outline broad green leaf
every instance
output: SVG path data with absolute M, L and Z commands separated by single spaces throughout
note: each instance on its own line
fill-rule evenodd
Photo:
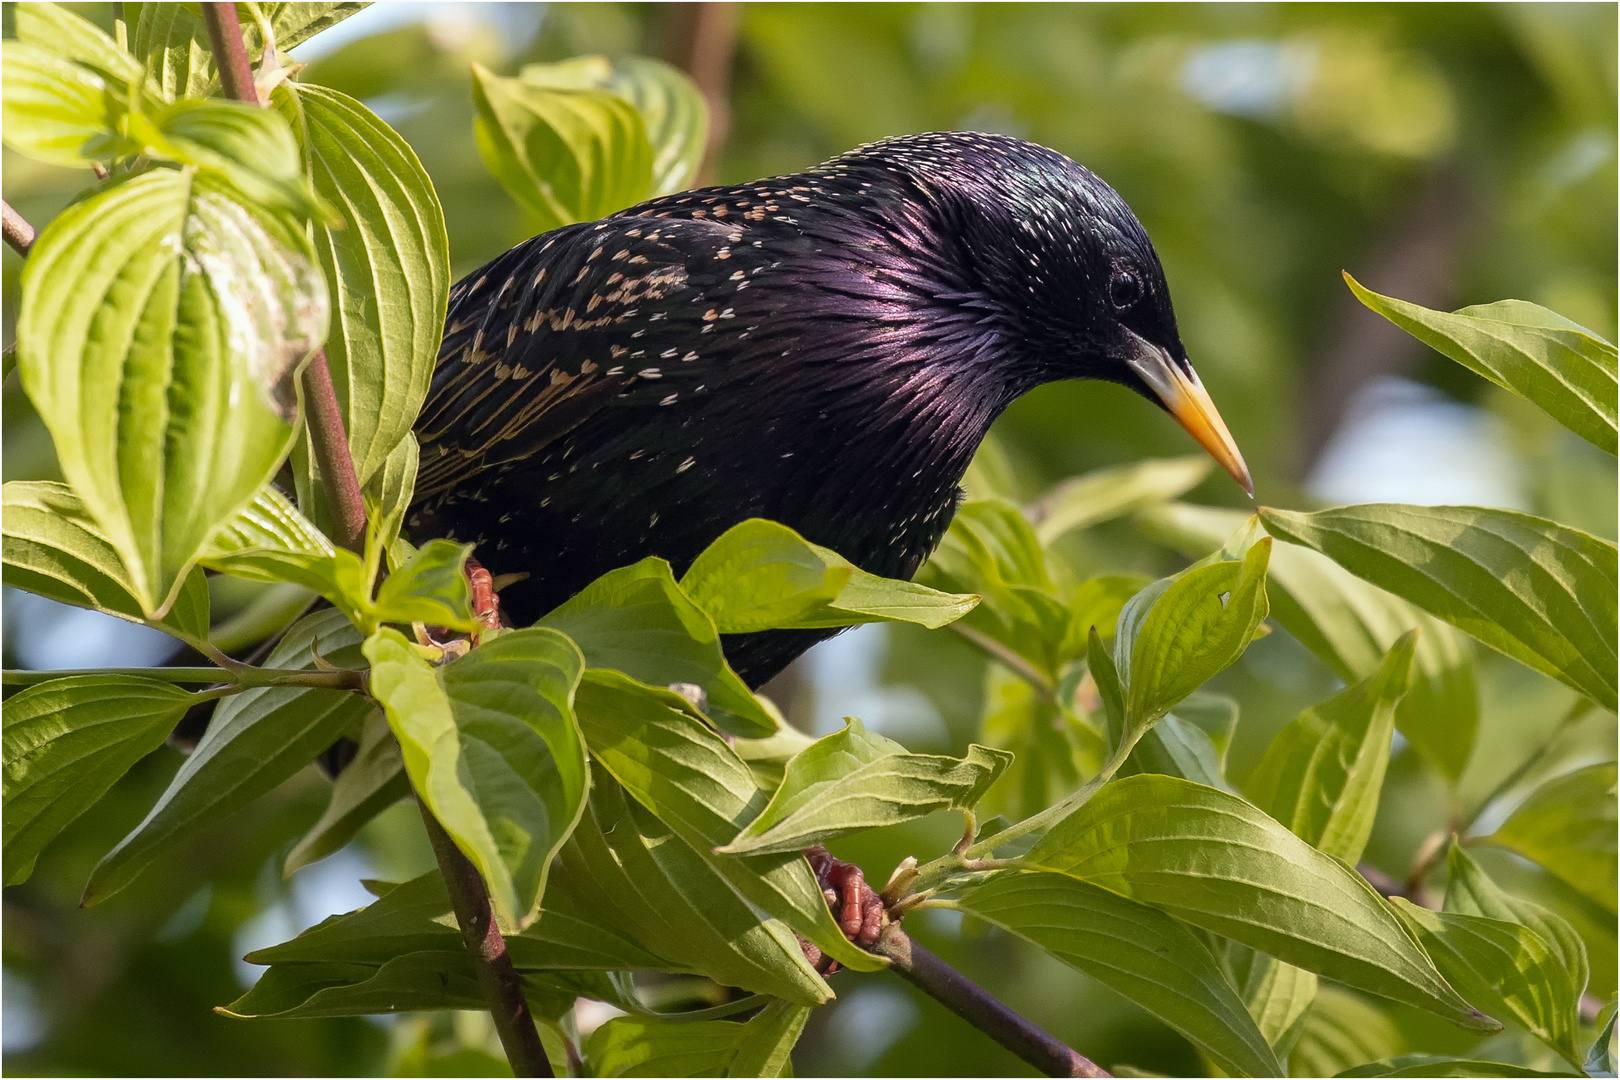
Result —
M 478 1010 L 488 1006 L 466 949 L 406 953 L 377 966 L 337 963 L 277 965 L 264 974 L 248 993 L 218 1011 L 229 1016 L 298 1019 L 451 1009 Z M 543 1003 L 555 997 L 558 988 L 577 989 L 577 980 L 568 979 L 560 985 L 548 972 L 520 972 L 525 996 L 545 1010 Z
M 1278 1076 L 1282 1071 L 1267 1042 L 1250 1018 L 1240 998 L 1198 936 L 1162 912 L 1060 874 L 1011 871 L 997 873 L 962 896 L 958 907 L 1020 936 L 1101 981 L 1184 1035 L 1229 1075 Z
M 971 744 L 964 759 L 907 753 L 903 746 L 867 732 L 860 720 L 850 717 L 844 730 L 819 740 L 787 765 L 783 782 L 762 812 L 729 844 L 717 850 L 724 855 L 799 851 L 856 831 L 901 823 L 944 809 L 970 810 L 1012 761 L 1011 753 Z
M 654 154 L 641 113 L 628 99 L 606 90 L 548 87 L 497 76 L 476 62 L 472 67 L 476 141 L 489 170 L 543 230 L 599 218 L 646 199 L 652 191 Z
M 71 822 L 97 802 L 130 767 L 161 744 L 189 707 L 208 698 L 153 679 L 110 675 L 84 675 L 58 679 L 31 686 L 8 698 L 3 705 L 4 783 L 4 857 L 6 885 L 16 885 L 30 877 L 39 853 Z
M 734 734 L 757 737 L 772 735 L 778 726 L 725 661 L 713 620 L 677 586 L 667 562 L 652 556 L 636 564 L 607 573 L 540 620 L 539 624 L 563 631 L 579 645 L 589 667 L 614 669 L 654 687 L 686 682 L 701 687 L 707 695 L 711 715 Z
M 742 633 L 781 628 L 832 628 L 876 621 L 908 621 L 933 629 L 954 621 L 977 605 L 977 596 L 943 593 L 909 582 L 881 578 L 864 572 L 833 551 L 805 541 L 788 527 L 761 519 L 751 519 L 729 529 L 697 557 L 680 582 L 681 589 L 712 618 L 720 633 Z
M 62 166 L 80 166 L 141 152 L 141 142 L 124 134 L 130 89 L 40 45 L 8 40 L 0 48 L 0 125 L 6 146 L 31 158 Z
M 1408 686 L 1417 630 L 1400 638 L 1376 673 L 1303 712 L 1273 738 L 1265 756 L 1246 784 L 1254 804 L 1315 848 L 1351 865 L 1358 862 L 1371 832 L 1389 756 L 1395 707 Z
M 1237 796 L 1172 777 L 1147 774 L 1112 781 L 1076 811 L 1054 825 L 1025 858 L 1030 866 L 1054 870 L 1161 909 L 1177 918 L 1361 990 L 1426 1009 L 1463 1026 L 1489 1030 L 1496 1026 L 1469 1007 L 1446 983 L 1407 928 L 1357 873 L 1314 848 Z
M 1546 782 L 1530 795 L 1488 839 L 1538 863 L 1613 914 L 1617 909 L 1616 764 L 1611 762 L 1584 767 Z
M 399 632 L 384 628 L 368 638 L 363 650 L 372 664 L 371 691 L 386 710 L 413 785 L 423 801 L 484 877 L 498 913 L 513 926 L 527 926 L 537 916 L 551 862 L 582 814 L 589 781 L 584 748 L 574 716 L 574 694 L 584 667 L 576 647 L 559 633 L 541 628 L 513 631 L 492 638 L 454 662 L 436 669 L 421 658 Z
M 238 693 L 220 702 L 205 734 L 145 819 L 94 869 L 82 900 L 87 906 L 99 903 L 129 884 L 158 855 L 187 836 L 248 805 L 301 770 L 339 738 L 357 734 L 376 705 L 358 693 L 297 687 L 270 687 Z M 264 664 L 272 669 L 297 670 L 315 667 L 312 653 L 318 652 L 325 662 L 343 667 L 360 667 L 359 634 L 339 612 L 327 609 L 304 618 L 287 633 Z
M 148 618 L 168 610 L 183 579 L 220 526 L 250 502 L 279 466 L 291 444 L 297 411 L 289 392 L 296 369 L 326 336 L 326 289 L 306 237 L 288 222 L 253 210 L 188 171 L 154 170 L 105 189 L 64 211 L 41 233 L 23 270 L 17 361 L 25 389 L 52 435 L 63 474 L 122 561 Z
M 136 57 L 143 61 L 157 89 L 167 98 L 208 96 L 217 89 L 218 81 L 208 34 L 196 4 L 162 2 L 140 3 L 138 15 L 131 13 L 133 32 L 131 47 Z M 269 23 L 278 49 L 287 50 L 367 6 L 363 3 L 328 3 L 269 2 L 259 4 L 259 11 Z M 256 19 L 240 17 L 244 42 L 249 57 L 257 62 L 266 44 Z
M 203 573 L 195 570 L 187 576 L 175 603 L 160 621 L 146 620 L 122 562 L 97 525 L 85 516 L 82 504 L 67 485 L 51 482 L 11 481 L 3 485 L 3 549 L 4 583 L 64 603 L 151 625 L 194 644 L 207 640 L 209 629 L 209 595 Z
M 1612 455 L 1617 450 L 1617 351 L 1615 346 L 1591 331 L 1550 310 L 1525 301 L 1509 300 L 1464 308 L 1454 313 L 1439 312 L 1367 290 L 1346 273 L 1345 280 L 1360 302 L 1440 352 L 1492 382 L 1534 403 L 1569 429 Z
M 1577 1005 L 1579 994 L 1570 981 L 1569 972 L 1560 966 L 1560 956 L 1542 935 L 1519 923 L 1450 911 L 1433 912 L 1395 896 L 1390 902 L 1416 933 L 1446 978 L 1483 1011 L 1499 1019 L 1518 1022 L 1573 1063 L 1583 1059 L 1576 1042 L 1578 1028 Z
M 263 586 L 247 604 L 209 628 L 208 640 L 216 648 L 230 656 L 280 635 L 309 610 L 316 597 L 314 592 L 300 585 L 285 582 Z
M 773 793 L 782 782 L 787 764 L 816 740 L 785 723 L 776 734 L 762 739 L 737 738 L 732 741 L 732 748 L 739 758 L 747 764 L 761 788 Z
M 590 670 L 582 680 L 576 700 L 580 724 L 595 760 L 625 788 L 626 792 L 701 854 L 742 896 L 844 964 L 857 970 L 878 970 L 883 962 L 853 946 L 836 926 L 807 861 L 799 852 L 738 857 L 713 854 L 713 849 L 731 841 L 769 802 L 748 768 L 719 735 L 702 723 L 678 694 L 643 685 L 614 671 Z
M 564 889 L 596 925 L 620 936 L 652 954 L 669 958 L 677 969 L 699 972 L 718 982 L 811 1005 L 829 1000 L 833 993 L 806 960 L 796 936 L 781 920 L 764 915 L 723 875 L 706 849 L 696 849 L 636 802 L 597 764 L 593 764 L 593 784 L 588 809 L 562 853 L 561 870 L 552 891 Z M 548 914 L 538 923 L 543 932 Z
M 708 134 L 708 107 L 701 92 L 683 72 L 661 61 L 644 57 L 624 56 L 611 59 L 599 56 L 585 56 L 550 64 L 526 65 L 519 74 L 520 80 L 533 86 L 606 90 L 626 99 L 638 109 L 654 153 L 650 196 L 667 195 L 692 186 L 704 158 Z
M 55 3 L 40 2 L 17 6 L 13 10 L 17 40 L 39 48 L 62 58 L 90 68 L 110 78 L 126 83 L 139 83 L 144 77 L 142 65 L 96 25 Z
M 1122 776 L 1145 772 L 1176 776 L 1213 787 L 1226 788 L 1224 773 L 1225 750 L 1238 719 L 1238 703 L 1221 695 L 1195 692 L 1177 706 L 1176 712 L 1168 714 L 1139 740 L 1117 774 Z
M 1339 1073 L 1338 1077 L 1537 1077 L 1568 1076 L 1571 1074 L 1544 1072 L 1522 1066 L 1487 1060 L 1476 1060 L 1423 1053 L 1412 1053 L 1371 1063 Z
M 1382 1009 L 1345 990 L 1329 986 L 1320 989 L 1307 1015 L 1297 1042 L 1288 1059 L 1289 1075 L 1296 1077 L 1319 1077 L 1340 1075 L 1343 1071 L 1380 1059 L 1391 1058 L 1408 1051 L 1408 1042 L 1398 1026 Z
M 334 781 L 330 801 L 323 814 L 285 858 L 282 875 L 289 878 L 296 870 L 324 858 L 343 847 L 376 815 L 411 793 L 399 748 L 384 715 L 375 710 L 366 720 L 360 734 L 358 752 Z
M 166 107 L 152 117 L 152 130 L 141 124 L 141 132 L 147 133 L 146 152 L 189 165 L 230 185 L 251 203 L 265 208 L 289 211 L 302 218 L 330 219 L 332 211 L 316 196 L 304 174 L 297 143 L 287 121 L 276 112 L 243 102 L 187 99 Z
M 450 273 L 447 236 L 442 211 L 431 181 L 409 145 L 364 105 L 336 91 L 300 83 L 278 93 L 275 100 L 303 141 L 315 190 L 343 217 L 343 229 L 315 229 L 315 247 L 332 288 L 333 324 L 326 352 L 360 484 L 368 484 L 411 430 L 426 394 L 445 320 Z
M 1028 509 L 1041 545 L 1048 545 L 1068 532 L 1090 526 L 1184 494 L 1204 481 L 1213 466 L 1213 460 L 1202 454 L 1172 459 L 1153 459 L 1127 465 L 1101 469 L 1061 482 Z
M 471 589 L 463 569 L 473 546 L 434 539 L 416 551 L 404 565 L 384 579 L 377 592 L 372 618 L 379 623 L 403 623 L 420 622 L 434 626 L 462 630 L 475 630 L 479 625 L 471 607 Z
M 1121 609 L 1113 654 L 1124 693 L 1125 723 L 1130 732 L 1151 726 L 1175 705 L 1242 655 L 1268 611 L 1264 577 L 1272 543 L 1268 537 L 1252 545 L 1240 561 L 1224 560 L 1193 568 L 1140 591 Z
M 1241 957 L 1247 963 L 1238 980 L 1243 1001 L 1262 1034 L 1281 1057 L 1290 1053 L 1305 1027 L 1309 1010 L 1319 993 L 1318 975 L 1228 941 L 1229 960 Z
M 1498 650 L 1568 684 L 1613 711 L 1616 704 L 1616 600 L 1620 587 L 1615 545 L 1556 523 L 1513 511 L 1467 507 L 1418 507 L 1373 503 L 1306 514 L 1262 509 L 1261 516 L 1268 530 L 1280 538 L 1318 550 L 1353 573 L 1408 600 Z
M 745 1024 L 721 1020 L 688 1022 L 651 1020 L 634 1016 L 614 1018 L 593 1032 L 586 1044 L 585 1057 L 595 1077 L 778 1077 L 792 1075 L 790 1053 L 809 1017 L 810 1009 L 777 999 Z
M 390 888 L 378 900 L 353 912 L 332 916 L 289 941 L 248 954 L 248 963 L 271 965 L 334 962 L 380 965 L 397 955 L 421 951 L 454 951 L 464 946 L 444 881 L 436 871 Z M 520 933 L 507 933 L 508 952 L 519 970 L 686 970 L 598 924 L 593 913 L 575 899 L 561 879 L 548 889 L 542 917 Z
M 1455 782 L 1471 757 L 1478 720 L 1478 700 L 1470 640 L 1451 626 L 1428 615 L 1399 598 L 1361 580 L 1318 552 L 1286 543 L 1274 549 L 1267 569 L 1271 616 L 1349 683 L 1371 676 L 1400 635 L 1416 627 L 1422 631 L 1417 643 L 1413 684 L 1396 710 L 1396 726 L 1421 752 Z M 1192 558 L 1202 558 L 1253 519 L 1240 511 L 1173 503 L 1144 512 L 1135 520 L 1146 534 Z

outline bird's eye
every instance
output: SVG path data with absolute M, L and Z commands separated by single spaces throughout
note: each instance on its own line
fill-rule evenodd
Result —
M 1136 304 L 1142 298 L 1143 288 L 1140 278 L 1130 270 L 1121 269 L 1115 271 L 1109 285 L 1110 299 L 1116 309 L 1125 310 Z

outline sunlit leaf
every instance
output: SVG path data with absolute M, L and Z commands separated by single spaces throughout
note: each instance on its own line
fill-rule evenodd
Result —
M 1617 450 L 1617 351 L 1614 345 L 1578 324 L 1534 303 L 1512 300 L 1464 308 L 1454 313 L 1439 312 L 1367 290 L 1346 273 L 1345 280 L 1360 302 L 1430 346 L 1492 382 L 1533 402 L 1563 425 L 1612 455 Z
M 1488 839 L 1535 861 L 1614 914 L 1617 902 L 1616 782 L 1616 764 L 1612 762 L 1588 766 L 1550 780 L 1533 792 Z
M 128 112 L 128 90 L 98 73 L 38 45 L 8 39 L 0 49 L 0 126 L 6 146 L 24 155 L 57 165 L 82 166 L 140 152 L 141 143 L 120 132 Z
M 131 12 L 131 48 L 136 57 L 142 60 L 161 93 L 170 98 L 207 96 L 217 89 L 218 80 L 207 30 L 196 3 L 149 2 L 130 6 L 139 8 L 138 14 Z M 285 51 L 364 8 L 364 2 L 264 2 L 258 8 L 271 27 L 277 48 Z M 251 59 L 258 60 L 265 45 L 257 20 L 239 16 L 246 50 Z
M 4 781 L 4 857 L 6 885 L 17 885 L 31 876 L 38 855 L 62 829 L 97 802 L 128 769 L 161 744 L 188 708 L 204 698 L 158 680 L 116 675 L 85 675 L 56 679 L 26 688 L 3 702 Z
M 1282 1074 L 1277 1060 L 1208 949 L 1191 931 L 1160 911 L 1057 873 L 1001 872 L 964 894 L 958 902 L 962 909 L 1013 932 L 1104 983 L 1184 1035 L 1230 1075 L 1275 1076 Z
M 1515 511 L 1469 507 L 1420 507 L 1374 503 L 1307 514 L 1263 509 L 1260 514 L 1268 530 L 1280 538 L 1318 550 L 1360 577 L 1405 598 L 1504 653 L 1575 688 L 1611 710 L 1616 704 L 1617 597 L 1620 587 L 1615 545 L 1588 534 Z
M 139 82 L 143 77 L 142 65 L 97 26 L 59 4 L 40 2 L 15 7 L 12 12 L 17 40 L 50 52 L 62 58 L 90 68 L 106 76 L 126 83 Z
M 244 102 L 186 99 L 160 110 L 152 118 L 158 137 L 148 141 L 147 150 L 198 169 L 229 184 L 249 200 L 264 207 L 289 211 L 303 218 L 327 218 L 331 210 L 317 198 L 305 176 L 296 141 L 286 119 L 274 112 Z
M 810 1009 L 778 999 L 744 1024 L 722 1020 L 687 1022 L 663 1022 L 631 1016 L 614 1018 L 591 1034 L 585 1048 L 585 1057 L 595 1077 L 778 1077 L 792 1075 L 790 1053 L 810 1014 Z

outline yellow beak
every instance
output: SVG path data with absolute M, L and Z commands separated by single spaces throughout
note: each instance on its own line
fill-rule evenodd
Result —
M 1175 363 L 1166 351 L 1133 333 L 1137 350 L 1129 362 L 1132 369 L 1158 395 L 1172 415 L 1253 499 L 1254 492 L 1251 476 L 1241 453 L 1196 373 Z

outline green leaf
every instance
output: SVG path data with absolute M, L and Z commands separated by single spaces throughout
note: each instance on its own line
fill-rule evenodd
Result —
M 1130 513 L 1156 503 L 1175 498 L 1194 488 L 1206 478 L 1213 466 L 1213 460 L 1202 454 L 1172 459 L 1152 459 L 1127 465 L 1101 469 L 1061 482 L 1028 509 L 1041 545 L 1047 546 L 1068 532 Z
M 1456 781 L 1471 756 L 1478 719 L 1478 700 L 1470 639 L 1399 598 L 1361 580 L 1316 551 L 1287 544 L 1274 549 L 1268 567 L 1268 595 L 1272 617 L 1351 684 L 1372 675 L 1398 637 L 1417 626 L 1422 631 L 1417 644 L 1413 685 L 1396 709 L 1396 727 L 1449 778 Z M 1192 558 L 1202 558 L 1253 519 L 1242 512 L 1173 503 L 1140 514 L 1136 521 L 1144 533 Z
M 379 623 L 402 623 L 421 622 L 429 625 L 467 631 L 476 630 L 479 624 L 471 606 L 471 589 L 463 569 L 473 547 L 444 540 L 432 540 L 416 551 L 404 565 L 384 579 L 378 590 L 372 617 Z
M 56 679 L 29 687 L 4 701 L 3 713 L 4 779 L 4 860 L 7 886 L 18 884 L 30 877 L 39 853 L 72 821 L 98 801 L 138 760 L 159 747 L 188 708 L 206 698 L 153 679 L 108 675 L 86 675 Z
M 554 631 L 540 628 L 513 631 L 492 638 L 454 662 L 436 669 L 421 658 L 399 632 L 384 628 L 368 638 L 363 651 L 372 664 L 371 691 L 382 704 L 401 747 L 407 771 L 422 800 L 484 877 L 498 913 L 518 928 L 529 924 L 537 915 L 552 860 L 583 813 L 588 782 L 585 752 L 572 707 L 584 664 L 572 642 Z
M 708 106 L 701 92 L 683 72 L 659 60 L 626 55 L 611 59 L 599 56 L 585 56 L 550 64 L 529 64 L 520 71 L 519 80 L 532 86 L 605 90 L 619 95 L 637 108 L 654 152 L 650 197 L 674 193 L 692 186 L 704 159 L 709 127 Z
M 1406 599 L 1500 651 L 1562 681 L 1610 709 L 1616 708 L 1616 598 L 1620 588 L 1616 546 L 1582 532 L 1514 511 L 1464 507 L 1416 507 L 1376 503 L 1307 514 L 1261 509 L 1266 528 L 1282 539 L 1318 550 L 1359 576 Z
M 1571 1074 L 1545 1072 L 1521 1066 L 1493 1061 L 1475 1060 L 1423 1053 L 1411 1053 L 1361 1066 L 1338 1073 L 1338 1077 L 1533 1077 L 1566 1076 Z
M 1344 1071 L 1383 1058 L 1391 1058 L 1408 1050 L 1407 1040 L 1395 1022 L 1380 1008 L 1351 993 L 1332 986 L 1321 987 L 1307 1014 L 1297 1042 L 1288 1059 L 1289 1075 L 1297 1077 L 1340 1076 Z
M 1238 720 L 1238 707 L 1235 701 L 1221 695 L 1195 692 L 1177 706 L 1177 712 L 1168 714 L 1139 740 L 1117 775 L 1132 775 L 1145 772 L 1176 776 L 1213 787 L 1225 788 L 1224 769 L 1225 749 Z
M 1319 992 L 1319 981 L 1316 974 L 1282 962 L 1272 957 L 1229 941 L 1228 948 L 1229 959 L 1242 958 L 1248 962 L 1240 980 L 1243 1001 L 1262 1034 L 1281 1056 L 1290 1052 L 1306 1025 L 1308 1013 Z M 1290 1075 L 1312 1075 L 1292 1071 Z
M 382 712 L 374 710 L 361 728 L 358 752 L 333 782 L 330 801 L 324 813 L 285 858 L 282 875 L 289 878 L 296 870 L 322 859 L 343 847 L 375 816 L 411 793 L 398 745 Z
M 1620 1000 L 1612 995 L 1597 1019 L 1598 1033 L 1587 1053 L 1583 1068 L 1584 1072 L 1591 1077 L 1614 1077 L 1617 1072 L 1617 1062 L 1613 1047 L 1616 1026 L 1617 1006 Z
M 330 219 L 332 210 L 317 197 L 306 179 L 296 140 L 286 120 L 275 112 L 245 102 L 186 99 L 162 109 L 151 119 L 155 129 L 144 150 L 192 166 L 230 185 L 250 202 L 266 208 L 287 211 L 304 218 Z
M 1588 766 L 1549 780 L 1532 793 L 1488 839 L 1538 863 L 1613 914 L 1617 907 L 1616 782 L 1617 766 L 1610 762 Z
M 1214 959 L 1196 935 L 1160 911 L 1057 873 L 999 872 L 963 895 L 957 906 L 1026 939 L 1114 989 L 1188 1038 L 1229 1075 L 1281 1076 L 1278 1061 Z
M 339 230 L 316 228 L 315 247 L 333 291 L 333 326 L 326 353 L 360 483 L 367 485 L 410 431 L 427 393 L 444 326 L 450 277 L 448 243 L 443 214 L 433 184 L 408 143 L 360 102 L 325 87 L 299 83 L 277 94 L 275 101 L 302 138 L 316 192 L 339 211 L 345 226 Z
M 1376 673 L 1303 712 L 1275 736 L 1247 785 L 1255 805 L 1319 850 L 1353 866 L 1359 860 L 1372 829 L 1389 756 L 1395 707 L 1408 686 L 1417 633 L 1414 629 L 1397 642 Z
M 365 697 L 350 692 L 299 687 L 267 687 L 233 695 L 220 703 L 203 737 L 144 820 L 101 861 L 92 874 L 82 901 L 87 905 L 99 903 L 128 885 L 155 857 L 185 837 L 242 808 L 297 773 L 341 737 L 357 733 L 375 705 Z M 264 665 L 280 670 L 306 670 L 315 666 L 311 653 L 318 652 L 327 663 L 349 668 L 360 666 L 359 634 L 338 611 L 325 610 L 306 617 L 288 631 Z
M 188 171 L 154 170 L 100 191 L 64 211 L 41 233 L 23 270 L 21 311 L 17 327 L 18 365 L 25 388 L 49 430 L 65 477 L 124 564 L 143 612 L 153 618 L 168 610 L 185 576 L 220 526 L 250 502 L 280 464 L 291 444 L 297 410 L 287 392 L 297 368 L 326 336 L 326 290 L 307 240 L 290 222 L 256 212 Z
M 742 896 L 844 964 L 857 970 L 878 970 L 883 962 L 853 946 L 837 927 L 806 860 L 799 852 L 738 857 L 713 854 L 713 849 L 731 841 L 769 802 L 748 768 L 721 737 L 692 715 L 692 708 L 672 692 L 642 685 L 616 671 L 590 670 L 582 682 L 576 699 L 580 723 L 594 758 L 642 805 L 697 851 Z
M 168 99 L 207 96 L 217 89 L 218 81 L 208 34 L 196 4 L 150 2 L 139 5 L 139 14 L 133 17 L 132 51 L 143 62 L 161 94 Z M 261 3 L 258 9 L 269 23 L 278 49 L 285 51 L 364 8 L 365 3 L 282 3 Z M 240 19 L 246 52 L 257 62 L 265 45 L 257 20 L 244 17 Z
M 75 606 L 83 607 L 159 628 L 195 645 L 207 640 L 209 629 L 209 595 L 203 573 L 194 570 L 183 583 L 179 598 L 161 620 L 146 620 L 119 556 L 96 525 L 85 516 L 81 502 L 66 485 L 52 482 L 10 481 L 3 485 L 3 555 L 5 584 Z
M 401 954 L 422 951 L 454 951 L 464 946 L 444 881 L 436 870 L 387 890 L 380 898 L 362 909 L 328 918 L 289 941 L 247 954 L 249 963 L 281 966 L 321 962 L 357 963 L 378 966 Z M 548 888 L 542 917 L 521 932 L 507 933 L 508 952 L 518 970 L 645 970 L 682 971 L 687 969 L 650 952 L 596 923 L 592 912 L 574 898 L 562 880 Z
M 1102 575 L 1088 579 L 1077 586 L 1068 603 L 1071 615 L 1062 655 L 1077 657 L 1086 654 L 1086 638 L 1094 627 L 1104 638 L 1111 638 L 1116 631 L 1120 613 L 1129 600 L 1154 580 L 1145 574 Z
M 1541 935 L 1522 924 L 1447 910 L 1435 913 L 1395 896 L 1390 902 L 1416 933 L 1447 979 L 1488 1014 L 1505 1021 L 1517 1021 L 1573 1063 L 1583 1057 L 1576 1045 L 1578 991 L 1574 988 L 1557 952 Z
M 1176 778 L 1147 774 L 1111 781 L 1079 809 L 1057 823 L 1025 857 L 1029 865 L 1058 871 L 1160 909 L 1175 917 L 1361 990 L 1429 1010 L 1465 1027 L 1488 1030 L 1496 1026 L 1473 1010 L 1449 987 L 1406 927 L 1362 878 L 1340 862 L 1320 852 L 1237 796 Z
M 40 2 L 14 8 L 15 32 L 19 41 L 89 68 L 109 78 L 126 83 L 138 83 L 145 77 L 141 64 L 98 27 L 58 4 Z
M 713 620 L 677 586 L 667 562 L 654 556 L 604 575 L 538 622 L 564 632 L 579 645 L 589 667 L 615 669 L 643 683 L 660 686 L 687 682 L 705 690 L 712 716 L 734 734 L 761 737 L 775 733 L 778 726 L 725 661 Z
M 1567 974 L 1576 993 L 1584 992 L 1588 981 L 1589 969 L 1584 941 L 1569 923 L 1547 908 L 1508 893 L 1495 884 L 1461 847 L 1454 842 L 1448 853 L 1448 878 L 1444 910 L 1516 923 L 1535 931 L 1552 949 L 1559 969 Z
M 831 628 L 877 621 L 905 621 L 934 629 L 954 621 L 977 605 L 978 597 L 943 593 L 908 582 L 881 578 L 862 571 L 831 550 L 807 542 L 786 526 L 755 518 L 732 527 L 701 553 L 680 581 L 680 588 L 711 617 L 720 633 L 742 633 L 781 628 Z
M 777 999 L 745 1024 L 727 1021 L 663 1022 L 632 1016 L 614 1018 L 594 1031 L 585 1045 L 585 1056 L 594 1076 L 606 1077 L 778 1077 L 792 1075 L 790 1054 L 811 1012 L 804 1006 Z
M 375 537 L 368 536 L 368 543 L 374 544 L 385 557 L 390 570 L 398 569 L 408 562 L 413 551 L 400 559 L 396 558 L 400 531 L 412 499 L 419 463 L 419 447 L 414 434 L 407 433 L 386 459 L 383 468 L 374 473 L 365 488 L 364 495 L 368 522 L 375 532 Z
M 563 890 L 590 915 L 590 921 L 655 955 L 668 957 L 677 970 L 700 972 L 717 982 L 812 1005 L 831 999 L 832 991 L 809 964 L 793 932 L 779 919 L 763 915 L 721 871 L 712 855 L 685 842 L 658 818 L 627 797 L 620 785 L 597 764 L 593 764 L 593 783 L 588 810 L 562 853 L 561 870 L 552 891 Z M 544 931 L 548 915 L 538 925 Z
M 626 99 L 611 91 L 538 86 L 520 79 L 501 78 L 475 62 L 472 73 L 476 139 L 480 153 L 493 175 L 543 230 L 596 219 L 646 199 L 652 191 L 654 154 L 640 111 Z
M 44 47 L 8 39 L 0 48 L 0 125 L 6 146 L 24 155 L 53 164 L 73 167 L 141 152 L 141 143 L 122 133 L 128 113 L 129 89 L 91 70 Z
M 1617 351 L 1615 346 L 1579 324 L 1540 306 L 1515 299 L 1469 307 L 1449 314 L 1369 291 L 1345 273 L 1345 280 L 1360 302 L 1420 340 L 1483 377 L 1528 400 L 1583 438 L 1613 455 L 1617 448 Z
M 788 763 L 783 782 L 763 811 L 718 853 L 735 855 L 799 851 L 853 832 L 914 820 L 938 810 L 970 810 L 1012 761 L 1011 753 L 971 744 L 964 759 L 907 753 L 902 745 L 868 733 L 860 720 L 850 717 L 843 731 L 822 738 Z
M 1108 746 L 1095 728 L 1023 679 L 995 664 L 986 668 L 985 708 L 979 737 L 989 745 L 1015 755 L 1002 778 L 991 787 L 980 804 L 979 817 L 984 818 L 1000 814 L 1016 821 L 1039 812 L 1073 792 L 1100 764 Z
M 1242 655 L 1268 611 L 1264 577 L 1272 543 L 1267 537 L 1252 545 L 1240 561 L 1224 560 L 1196 567 L 1142 590 L 1121 610 L 1113 654 L 1123 688 L 1126 730 L 1136 732 L 1154 724 L 1176 704 Z

